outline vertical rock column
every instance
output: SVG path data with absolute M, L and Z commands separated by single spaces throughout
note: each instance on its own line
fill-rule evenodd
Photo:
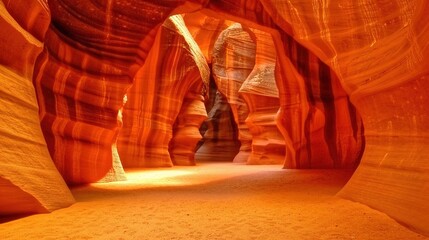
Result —
M 201 97 L 203 86 L 208 83 L 209 70 L 204 58 L 198 47 L 186 28 L 183 19 L 179 14 L 165 21 L 156 36 L 154 44 L 149 54 L 146 64 L 138 70 L 133 86 L 128 90 L 127 95 L 128 100 L 124 107 L 123 118 L 124 122 L 118 144 L 119 154 L 125 167 L 165 167 L 173 165 L 169 151 L 169 143 L 173 136 L 173 126 L 180 111 L 186 95 L 190 93 L 199 94 L 200 97 L 189 95 L 191 101 L 201 101 Z M 190 136 L 189 143 L 195 144 L 194 136 Z M 201 120 L 196 119 L 195 125 Z M 173 144 L 173 154 L 175 148 Z
M 217 90 L 213 83 L 210 95 L 210 97 L 213 101 L 212 106 L 210 103 L 206 104 L 206 108 L 208 111 L 208 118 L 204 123 L 200 129 L 203 136 L 202 144 L 197 150 L 195 157 L 197 162 L 202 161 L 216 162 L 217 161 L 232 161 L 239 151 L 240 145 L 238 138 L 238 132 L 231 109 L 226 97 Z
M 235 123 L 238 128 L 238 138 L 241 144 L 239 153 L 234 158 L 233 162 L 247 162 L 249 156 L 251 151 L 251 147 L 252 137 L 245 122 L 248 114 L 248 109 L 245 102 L 238 92 L 242 84 L 246 79 L 253 68 L 255 63 L 255 39 L 252 37 L 253 33 L 249 29 L 245 30 L 239 23 L 235 23 L 222 32 L 214 45 L 213 54 L 213 58 L 212 73 L 218 89 L 226 98 L 231 108 Z
M 184 100 L 179 114 L 174 125 L 173 134 L 173 138 L 170 144 L 170 154 L 174 165 L 195 165 L 195 153 L 197 144 L 202 138 L 199 129 L 203 121 L 207 119 L 207 114 L 204 103 L 204 98 L 200 93 L 188 92 Z
M 68 183 L 75 184 L 99 181 L 117 164 L 113 164 L 113 159 L 117 159 L 115 152 L 115 144 L 120 126 L 117 114 L 123 105 L 123 99 L 127 89 L 131 86 L 135 74 L 143 64 L 152 45 L 157 28 L 182 1 L 178 1 L 168 5 L 163 2 L 151 3 L 144 1 L 123 2 L 114 0 L 109 1 L 49 0 L 49 6 L 52 16 L 52 21 L 46 36 L 44 51 L 37 60 L 35 68 L 34 81 L 39 104 L 42 129 L 51 155 L 58 169 Z M 115 173 L 122 173 L 119 168 Z
M 249 108 L 249 115 L 246 120 L 246 122 L 252 135 L 252 150 L 247 164 L 280 164 L 284 163 L 285 153 L 285 144 L 283 136 L 277 127 L 276 116 L 280 106 L 278 92 L 276 84 L 275 72 L 276 62 L 276 53 L 273 41 L 271 35 L 262 31 L 252 28 L 256 41 L 255 66 L 241 87 L 239 92 L 246 102 Z
M 285 168 L 354 168 L 358 165 L 362 155 L 364 142 L 362 119 L 341 85 L 339 79 L 335 73 L 315 55 L 284 32 L 283 36 L 284 52 L 290 61 L 292 66 L 277 70 L 287 73 L 280 76 L 282 86 L 287 86 L 290 77 L 286 75 L 294 72 L 299 75 L 301 86 L 305 92 L 298 95 L 290 93 L 284 88 L 280 91 L 291 99 L 281 98 L 282 109 L 288 109 L 288 113 L 281 110 L 279 115 L 281 119 L 289 121 L 290 117 L 296 117 L 295 121 L 299 121 L 300 130 L 291 126 L 289 122 L 280 122 L 281 128 L 288 129 L 283 134 L 293 136 L 293 150 L 296 158 L 286 158 Z M 293 106 L 300 106 L 300 115 L 295 111 L 291 111 Z M 305 99 L 296 99 L 297 96 L 305 96 Z
M 31 7 L 23 5 L 21 1 L 0 2 L 0 120 L 0 216 L 33 214 L 38 213 L 45 213 L 74 204 L 74 199 L 70 191 L 53 163 L 41 130 L 38 114 L 37 101 L 31 79 L 33 74 L 34 62 L 42 50 L 44 34 L 50 20 L 50 15 L 47 9 L 37 1 L 26 1 Z

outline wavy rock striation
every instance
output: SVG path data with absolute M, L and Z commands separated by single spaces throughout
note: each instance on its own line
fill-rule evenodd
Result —
M 246 26 L 261 28 L 272 33 L 277 52 L 276 79 L 279 92 L 280 108 L 277 122 L 286 142 L 286 168 L 342 167 L 351 168 L 357 164 L 363 149 L 363 135 L 366 141 L 362 159 L 353 177 L 339 195 L 364 203 L 387 214 L 416 230 L 429 236 L 429 224 L 426 217 L 429 213 L 428 127 L 429 116 L 426 109 L 429 71 L 427 67 L 429 60 L 429 2 L 422 0 L 362 1 L 306 1 L 302 0 L 282 1 L 265 0 L 175 1 L 131 1 L 111 0 L 107 1 L 49 0 L 49 9 L 52 19 L 48 29 L 46 5 L 45 1 L 26 1 L 30 7 L 24 6 L 21 1 L 3 1 L 19 24 L 38 39 L 44 42 L 44 49 L 40 56 L 27 43 L 29 38 L 16 24 L 12 26 L 2 10 L 1 37 L 7 39 L 7 45 L 3 44 L 1 58 L 3 79 L 16 79 L 5 81 L 13 85 L 13 94 L 2 85 L 2 97 L 2 105 L 2 111 L 11 111 L 25 105 L 17 114 L 5 113 L 24 127 L 32 126 L 30 132 L 34 133 L 34 119 L 24 119 L 36 106 L 34 98 L 27 104 L 21 104 L 32 96 L 21 95 L 21 90 L 29 87 L 15 89 L 33 76 L 40 112 L 42 130 L 51 156 L 60 172 L 68 183 L 94 182 L 101 179 L 112 169 L 114 148 L 120 125 L 118 115 L 126 91 L 138 77 L 149 52 L 153 45 L 158 28 L 170 14 L 194 11 L 200 8 L 212 16 L 242 21 Z M 27 156 L 18 154 L 16 150 L 0 161 L 12 166 L 7 174 L 2 168 L 2 182 L 13 190 L 23 190 L 22 185 L 14 183 L 11 179 L 41 179 L 19 168 Z M 64 186 L 53 170 L 44 173 L 51 178 L 52 188 L 62 192 Z M 27 152 L 34 151 L 34 144 L 25 137 L 18 141 Z M 25 131 L 8 127 L 1 127 L 14 139 Z M 54 209 L 70 202 L 70 198 L 59 197 Z M 38 146 L 44 146 L 40 134 L 30 134 Z M 33 154 L 30 159 L 46 159 L 47 153 Z M 37 199 L 47 192 L 40 190 L 29 194 Z M 52 168 L 42 160 L 34 169 Z M 38 56 L 33 73 L 33 58 Z M 19 196 L 29 196 L 21 192 Z
M 49 13 L 36 1 L 29 2 L 33 10 L 19 8 L 19 2 L 0 1 L 0 64 L 0 190 L 0 216 L 11 215 L 22 215 L 48 212 L 71 205 L 74 199 L 64 181 L 52 162 L 39 124 L 37 100 L 31 80 L 33 72 L 33 68 L 36 57 L 42 50 L 43 30 L 49 23 Z M 37 27 L 30 25 L 33 16 L 41 16 L 45 18 L 39 20 Z
M 240 148 L 239 152 L 233 159 L 234 162 L 246 162 L 250 156 L 252 137 L 245 122 L 249 112 L 248 108 L 244 100 L 238 93 L 241 86 L 252 70 L 255 64 L 255 48 L 256 43 L 254 39 L 253 34 L 249 28 L 243 28 L 240 23 L 235 23 L 221 33 L 214 45 L 212 56 L 212 74 L 218 90 L 226 97 L 232 112 L 235 124 L 238 128 L 238 138 L 240 142 Z
M 252 30 L 256 44 L 255 57 L 255 65 L 251 72 L 239 90 L 239 92 L 245 101 L 249 109 L 249 113 L 246 122 L 250 130 L 252 137 L 251 155 L 248 160 L 248 164 L 283 164 L 285 159 L 285 144 L 284 139 L 277 126 L 276 117 L 280 106 L 278 90 L 276 84 L 275 72 L 276 56 L 275 48 L 270 34 L 253 28 Z
M 206 116 L 202 111 L 200 103 L 205 95 L 209 77 L 209 70 L 204 57 L 192 37 L 187 30 L 182 17 L 178 15 L 170 18 L 163 24 L 156 37 L 151 51 L 148 56 L 146 64 L 138 70 L 133 85 L 127 92 L 127 102 L 124 108 L 124 124 L 118 141 L 119 154 L 125 167 L 164 167 L 173 165 L 169 150 L 169 143 L 173 136 L 173 126 L 180 112 L 174 139 L 171 146 L 172 155 L 177 164 L 192 165 L 193 155 L 187 148 L 194 150 L 195 145 L 199 140 L 192 126 L 199 126 Z M 183 122 L 188 115 L 199 117 L 188 123 Z M 184 140 L 188 145 L 185 150 L 176 140 Z M 182 135 L 186 127 L 192 135 L 187 137 Z M 183 157 L 189 158 L 185 164 Z

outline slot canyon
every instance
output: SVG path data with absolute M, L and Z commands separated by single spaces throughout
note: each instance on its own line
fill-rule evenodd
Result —
M 425 239 L 429 239 L 429 93 L 429 8 L 429 2 L 422 0 L 287 0 L 0 0 L 0 239 Z

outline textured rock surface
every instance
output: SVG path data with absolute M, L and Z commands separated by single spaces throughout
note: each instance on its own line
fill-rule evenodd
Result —
M 200 11 L 196 12 L 184 14 L 184 20 L 189 31 L 198 45 L 200 49 L 205 57 L 207 62 L 210 64 L 212 63 L 212 58 L 213 48 L 218 38 L 222 31 L 229 27 L 229 26 L 234 23 L 225 19 L 221 19 L 213 17 L 206 15 Z
M 150 167 L 173 166 L 168 149 L 170 141 L 173 136 L 173 127 L 185 98 L 185 107 L 193 107 L 196 115 L 202 115 L 198 102 L 204 95 L 203 90 L 208 88 L 203 85 L 208 83 L 209 75 L 209 70 L 204 57 L 187 29 L 181 16 L 177 15 L 168 19 L 163 25 L 157 35 L 146 64 L 137 72 L 133 85 L 127 93 L 128 100 L 124 108 L 124 124 L 118 141 L 119 154 L 125 167 Z M 195 139 L 195 135 L 190 135 L 188 139 L 184 136 L 177 136 L 188 143 L 191 150 L 199 139 Z M 176 140 L 171 147 L 173 155 L 177 155 L 180 150 Z M 201 124 L 202 120 L 199 116 L 194 122 L 189 122 L 189 127 Z M 193 114 L 191 109 L 183 109 L 183 114 Z M 179 119 L 179 127 L 185 127 L 184 119 Z M 191 164 L 193 156 L 188 151 L 189 163 Z M 189 106 L 193 101 L 197 101 L 195 105 Z M 187 117 L 183 115 L 179 118 Z
M 141 67 L 153 43 L 157 27 L 180 2 L 168 5 L 163 2 L 156 4 L 141 3 L 125 4 L 120 1 L 97 1 L 85 2 L 74 0 L 65 2 L 53 0 L 48 3 L 52 14 L 52 23 L 47 32 L 44 51 L 38 59 L 35 69 L 35 84 L 39 103 L 42 128 L 52 157 L 57 167 L 67 182 L 74 183 L 96 182 L 111 172 L 115 153 L 114 149 L 120 125 L 117 115 L 123 104 L 123 99 L 126 89 L 130 87 L 136 73 Z M 120 169 L 114 172 L 121 173 Z
M 237 138 L 237 127 L 235 123 L 231 121 L 234 117 L 229 104 L 225 96 L 217 91 L 217 87 L 212 74 L 211 78 L 209 98 L 205 102 L 205 106 L 208 113 L 208 118 L 204 123 L 201 129 L 201 133 L 205 136 L 200 143 L 195 156 L 197 161 L 232 161 L 238 150 L 240 144 Z M 186 13 L 184 17 L 187 26 L 190 32 L 199 46 L 208 63 L 211 67 L 213 60 L 213 48 L 221 32 L 234 23 L 227 20 L 208 16 L 200 12 Z
M 197 150 L 195 157 L 197 161 L 233 161 L 234 157 L 239 153 L 240 143 L 238 139 L 238 131 L 237 126 L 235 123 L 233 113 L 225 95 L 219 92 L 216 87 L 212 86 L 211 89 L 212 103 L 210 100 L 206 106 L 208 113 L 208 118 L 204 123 L 201 129 L 203 137 L 202 145 Z
M 33 65 L 36 57 L 42 50 L 42 44 L 29 32 L 15 21 L 16 16 L 9 14 L 3 2 L 0 3 L 0 112 L 0 216 L 49 212 L 56 209 L 66 207 L 72 204 L 74 200 L 69 190 L 52 162 L 43 137 L 39 123 L 37 101 L 31 81 Z M 13 3 L 5 2 L 9 7 L 13 7 Z M 37 5 L 37 1 L 30 1 L 32 5 Z M 45 12 L 41 15 L 49 16 L 49 12 Z M 23 23 L 29 19 L 22 19 Z M 31 12 L 26 16 L 31 17 Z M 50 23 L 47 19 L 45 24 Z
M 283 135 L 291 138 L 291 146 L 287 150 L 287 155 L 285 167 L 290 168 L 354 168 L 358 165 L 363 149 L 364 142 L 362 120 L 355 108 L 350 102 L 349 97 L 343 89 L 336 74 L 316 56 L 290 37 L 283 34 L 284 53 L 290 60 L 292 65 L 281 69 L 282 73 L 276 77 L 283 80 L 278 82 L 280 94 L 281 107 L 278 118 Z M 298 77 L 292 77 L 284 72 L 297 72 Z M 295 100 L 296 104 L 290 104 Z
M 252 29 L 255 41 L 257 42 L 255 53 L 255 65 L 252 71 L 246 80 L 242 85 L 239 92 L 246 102 L 249 109 L 249 114 L 245 122 L 249 127 L 252 138 L 251 154 L 248 160 L 248 164 L 280 164 L 284 163 L 285 157 L 285 144 L 283 136 L 277 127 L 276 116 L 280 106 L 278 92 L 276 84 L 275 73 L 276 56 L 275 47 L 271 35 L 262 31 L 256 29 Z
M 429 51 L 427 38 L 429 38 L 428 18 L 429 4 L 425 1 L 399 1 L 377 2 L 366 1 L 359 5 L 343 2 L 339 2 L 327 8 L 321 5 L 311 6 L 298 1 L 291 5 L 295 12 L 294 16 L 288 11 L 275 13 L 291 23 L 296 37 L 315 52 L 340 75 L 342 84 L 362 116 L 365 128 L 366 144 L 365 151 L 360 165 L 355 174 L 342 192 L 341 196 L 356 200 L 387 213 L 396 219 L 429 235 L 429 223 L 424 220 L 429 211 L 429 192 L 427 188 L 429 180 L 429 169 L 427 164 L 428 152 L 427 126 L 428 114 L 423 108 L 428 104 L 427 89 Z M 316 10 L 320 15 L 314 14 Z
M 428 119 L 427 111 L 422 109 L 428 104 L 427 89 L 429 50 L 427 40 L 429 36 L 428 19 L 429 3 L 425 1 L 399 1 L 379 2 L 365 1 L 359 4 L 341 1 L 328 7 L 321 5 L 310 5 L 298 0 L 287 7 L 295 11 L 277 11 L 272 13 L 278 18 L 282 18 L 291 23 L 296 38 L 316 53 L 336 71 L 341 78 L 341 82 L 362 117 L 365 128 L 366 144 L 364 155 L 355 174 L 342 192 L 341 196 L 365 203 L 374 208 L 385 212 L 399 221 L 428 235 L 429 231 L 429 224 L 425 219 L 429 212 L 429 192 L 427 188 L 429 180 L 428 155 L 428 129 L 426 123 Z M 279 2 L 273 2 L 272 10 L 280 10 Z
M 196 92 L 190 91 L 185 97 L 179 114 L 174 125 L 173 134 L 169 149 L 171 158 L 174 165 L 195 165 L 195 154 L 197 146 L 202 137 L 199 129 L 203 121 L 207 119 L 207 114 L 204 103 L 204 98 L 201 94 L 201 92 Z M 200 84 L 203 83 L 199 81 Z M 196 87 L 197 89 L 201 87 Z
M 233 162 L 247 162 L 249 156 L 251 151 L 251 147 L 252 137 L 245 122 L 249 111 L 247 106 L 243 99 L 238 93 L 241 86 L 252 70 L 255 64 L 255 55 L 256 43 L 253 34 L 249 28 L 243 28 L 240 23 L 235 23 L 222 32 L 215 43 L 212 55 L 212 74 L 218 89 L 226 98 L 233 114 L 233 118 L 238 129 L 238 138 L 240 141 L 240 151 L 234 158 Z

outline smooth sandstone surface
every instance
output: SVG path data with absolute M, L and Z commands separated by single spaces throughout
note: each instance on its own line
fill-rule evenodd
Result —
M 15 15 L 10 15 L 4 3 L 0 1 L 0 82 L 0 197 L 0 216 L 40 213 L 44 213 L 69 206 L 75 202 L 73 196 L 52 162 L 41 129 L 38 116 L 38 108 L 34 88 L 31 81 L 32 69 L 35 59 L 42 49 L 42 43 L 14 20 Z M 45 11 L 46 16 L 50 14 Z
M 248 160 L 248 164 L 283 164 L 285 161 L 285 145 L 284 138 L 278 128 L 276 119 L 280 104 L 278 91 L 276 83 L 275 71 L 277 58 L 275 48 L 271 34 L 255 29 L 251 29 L 252 35 L 256 42 L 255 57 L 255 66 L 239 89 L 239 93 L 247 104 L 249 111 L 248 117 L 244 120 L 252 135 L 252 150 Z
M 179 14 L 168 19 L 161 27 L 156 37 L 151 51 L 148 56 L 146 64 L 137 72 L 133 85 L 127 92 L 127 102 L 124 107 L 123 115 L 124 123 L 119 136 L 118 146 L 121 159 L 125 167 L 158 167 L 173 166 L 169 151 L 169 144 L 173 136 L 173 126 L 182 108 L 194 101 L 203 101 L 208 87 L 209 75 L 209 69 L 202 53 L 186 28 L 184 21 Z M 183 119 L 179 119 L 182 128 L 184 124 L 194 125 L 198 127 L 204 119 L 206 114 L 201 113 L 201 107 L 196 103 L 188 107 L 195 107 L 196 109 L 184 109 L 179 118 L 184 118 L 183 114 L 189 114 L 202 115 L 203 119 L 198 119 L 193 123 L 183 123 Z M 187 147 L 193 150 L 199 140 L 190 134 L 189 139 L 181 139 L 191 144 Z M 180 147 L 177 142 L 178 133 L 176 128 L 176 135 L 171 147 L 174 155 L 178 153 Z M 193 160 L 192 154 L 188 152 L 190 164 Z M 188 133 L 197 134 L 193 131 Z
M 212 55 L 212 74 L 218 89 L 226 98 L 231 109 L 235 123 L 238 129 L 238 139 L 240 142 L 240 149 L 237 155 L 234 157 L 233 162 L 247 162 L 252 150 L 251 144 L 252 142 L 252 137 L 246 124 L 245 121 L 249 113 L 248 107 L 243 98 L 239 94 L 239 89 L 254 67 L 255 63 L 256 47 L 256 43 L 254 40 L 253 34 L 249 28 L 243 27 L 240 23 L 235 23 L 230 26 L 219 35 L 214 45 Z

